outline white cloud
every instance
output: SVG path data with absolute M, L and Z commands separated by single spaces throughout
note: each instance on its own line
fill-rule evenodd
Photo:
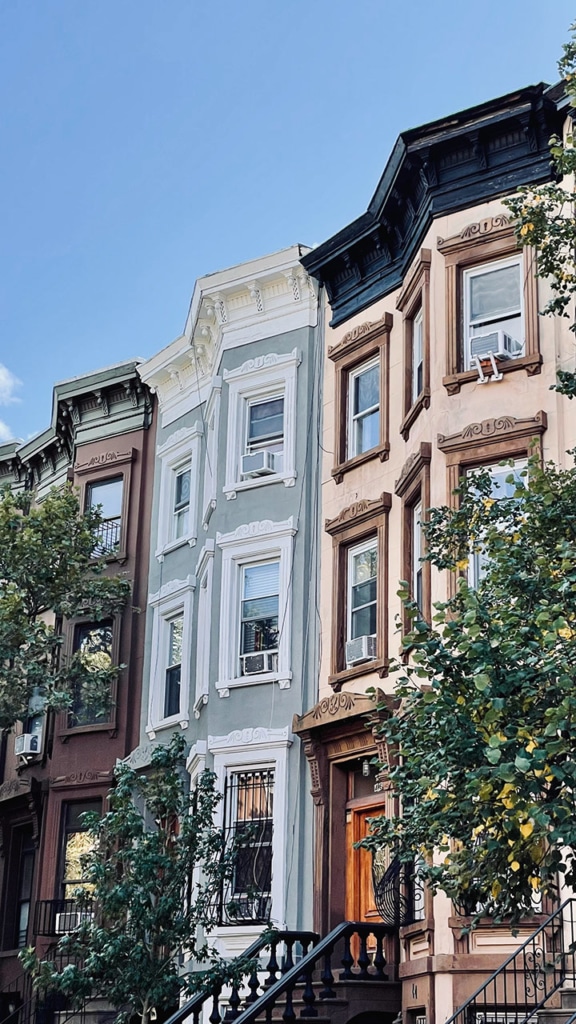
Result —
M 10 440 L 14 438 L 14 433 L 8 425 L 0 419 L 0 443 Z
M 7 405 L 21 400 L 13 393 L 17 388 L 21 386 L 21 382 L 7 367 L 0 363 L 0 405 Z M 5 427 L 5 423 L 1 426 Z

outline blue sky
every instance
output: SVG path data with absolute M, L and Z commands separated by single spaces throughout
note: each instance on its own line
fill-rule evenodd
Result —
M 456 0 L 393 2 L 389 0 L 210 0 L 0 0 L 0 438 L 29 436 L 48 426 L 54 382 L 136 355 L 151 356 L 181 332 L 196 277 L 298 242 L 318 244 L 365 210 L 398 132 L 531 83 L 556 80 L 556 61 L 576 11 L 568 0 L 485 0 L 479 5 Z

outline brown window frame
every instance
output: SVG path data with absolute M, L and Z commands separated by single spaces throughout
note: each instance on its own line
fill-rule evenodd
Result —
M 541 409 L 532 417 L 518 418 L 511 416 L 494 417 L 465 426 L 461 431 L 451 435 L 437 435 L 437 446 L 446 456 L 448 503 L 453 508 L 458 508 L 458 496 L 455 492 L 467 470 L 492 465 L 502 460 L 527 458 L 535 452 L 543 460 L 543 447 L 542 436 L 547 428 L 547 413 Z M 452 596 L 456 593 L 457 574 L 451 571 L 448 575 L 448 594 Z
M 80 507 L 86 510 L 90 486 L 102 484 L 115 479 L 122 478 L 122 498 L 120 540 L 118 549 L 105 554 L 105 562 L 126 562 L 129 552 L 128 540 L 129 522 L 129 502 L 131 482 L 132 465 L 137 454 L 133 447 L 124 452 L 107 452 L 101 455 L 94 455 L 87 463 L 77 463 L 74 467 L 74 478 L 80 477 Z M 105 467 L 104 471 L 98 472 L 99 467 Z
M 403 579 L 409 583 L 410 599 L 414 601 L 413 586 L 413 511 L 420 501 L 422 512 L 422 521 L 426 521 L 431 502 L 430 491 L 430 469 L 432 446 L 430 442 L 421 442 L 418 449 L 405 463 L 400 477 L 395 486 L 395 494 L 402 500 L 402 526 L 401 543 Z M 431 569 L 430 562 L 424 561 L 422 565 L 422 615 L 425 621 L 431 622 Z M 412 621 L 403 608 L 402 621 L 404 633 L 410 631 Z M 426 554 L 425 541 L 423 537 L 423 553 Z
M 464 345 L 463 330 L 463 275 L 466 270 L 501 259 L 520 255 L 523 281 L 525 337 L 525 355 L 500 362 L 497 366 L 504 375 L 524 369 L 529 376 L 541 373 L 542 357 L 539 345 L 538 316 L 538 302 L 535 251 L 529 247 L 519 248 L 513 226 L 505 215 L 496 215 L 467 226 L 460 234 L 446 240 L 438 238 L 437 249 L 444 256 L 446 275 L 446 373 L 442 382 L 449 395 L 458 394 L 463 384 L 477 382 L 479 373 L 474 369 L 466 370 L 462 369 Z
M 408 440 L 411 428 L 423 409 L 428 409 L 430 405 L 430 284 L 431 250 L 422 248 L 420 252 L 418 261 L 405 283 L 398 297 L 396 304 L 397 308 L 403 315 L 404 384 L 403 407 L 403 418 L 399 429 L 404 441 Z M 414 321 L 420 309 L 422 310 L 423 354 L 423 386 L 418 396 L 413 399 L 413 329 Z
M 91 724 L 79 725 L 71 724 L 69 711 L 59 712 L 57 719 L 57 729 L 58 735 L 63 743 L 72 735 L 106 731 L 115 736 L 117 728 L 118 676 L 112 683 L 110 697 L 110 714 L 108 718 Z M 108 623 L 112 624 L 112 645 L 111 656 L 113 665 L 118 665 L 120 661 L 120 636 L 122 620 L 122 615 L 109 616 L 100 623 L 92 618 L 81 618 L 68 622 L 65 627 L 66 633 L 63 652 L 65 658 L 69 659 L 76 650 L 76 639 L 79 629 L 85 626 L 96 626 Z
M 388 459 L 390 450 L 389 431 L 389 339 L 393 321 L 392 313 L 384 313 L 379 321 L 363 324 L 347 333 L 337 345 L 328 347 L 328 357 L 334 364 L 335 382 L 335 418 L 334 433 L 335 463 L 332 470 L 332 475 L 336 483 L 340 483 L 346 473 L 360 465 L 376 458 L 383 462 Z M 378 356 L 380 369 L 379 444 L 370 449 L 354 456 L 348 457 L 349 385 L 351 373 Z
M 376 500 L 362 499 L 341 511 L 338 516 L 325 522 L 325 530 L 332 536 L 333 556 L 332 624 L 329 684 L 337 693 L 347 681 L 371 673 L 376 673 L 381 677 L 386 676 L 388 669 L 387 603 L 388 597 L 388 532 L 387 515 L 391 506 L 392 496 L 384 491 Z M 377 656 L 375 660 L 346 668 L 345 658 L 348 582 L 348 553 L 351 548 L 372 537 L 376 537 L 378 558 L 377 597 Z

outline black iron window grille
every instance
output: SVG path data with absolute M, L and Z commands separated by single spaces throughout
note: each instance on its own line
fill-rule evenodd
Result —
M 238 846 L 232 876 L 224 885 L 221 893 L 219 918 L 221 924 L 268 923 L 271 910 L 274 769 L 234 771 L 226 780 L 224 799 L 224 823 L 226 848 L 235 842 Z

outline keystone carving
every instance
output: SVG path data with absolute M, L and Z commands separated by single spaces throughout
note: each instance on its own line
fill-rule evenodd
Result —
M 335 518 L 325 521 L 325 531 L 333 535 L 347 528 L 346 527 L 376 516 L 388 511 L 391 506 L 391 495 L 384 491 L 378 499 L 360 499 L 349 506 L 341 510 Z
M 543 434 L 547 428 L 547 416 L 545 411 L 539 411 L 533 417 L 521 418 L 510 416 L 495 417 L 467 425 L 460 432 L 450 435 L 439 434 L 437 438 L 437 444 L 441 451 L 448 452 L 457 451 L 461 449 L 469 448 L 471 444 L 502 438 L 511 438 L 530 437 Z

